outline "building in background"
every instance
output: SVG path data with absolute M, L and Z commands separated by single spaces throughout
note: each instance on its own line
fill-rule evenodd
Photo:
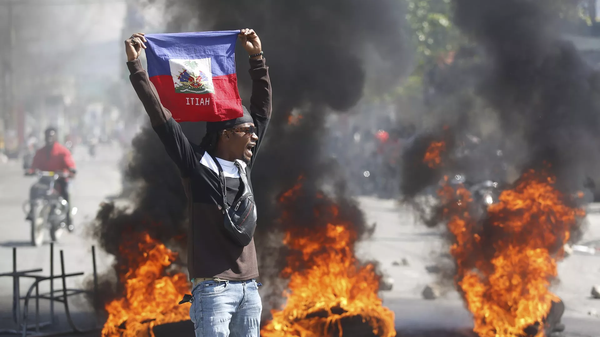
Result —
M 9 157 L 16 157 L 25 144 L 26 139 L 33 135 L 40 136 L 45 127 L 52 125 L 58 127 L 61 140 L 80 129 L 84 122 L 83 116 L 89 104 L 115 105 L 117 99 L 114 94 L 115 83 L 121 81 L 122 46 L 121 35 L 126 9 L 125 0 L 0 0 L 0 107 L 0 152 Z

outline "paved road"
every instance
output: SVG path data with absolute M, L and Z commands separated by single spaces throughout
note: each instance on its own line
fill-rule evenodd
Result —
M 59 250 L 64 250 L 66 270 L 68 273 L 77 272 L 85 272 L 87 278 L 79 277 L 71 280 L 68 287 L 78 287 L 90 277 L 92 272 L 91 247 L 94 241 L 89 234 L 87 223 L 94 218 L 99 204 L 105 197 L 118 194 L 121 188 L 119 171 L 117 169 L 117 164 L 121 157 L 120 148 L 108 145 L 98 147 L 97 157 L 89 158 L 86 147 L 75 148 L 74 157 L 78 167 L 78 175 L 70 187 L 73 203 L 80 209 L 75 219 L 76 230 L 72 233 L 65 233 L 55 247 L 55 273 L 60 273 Z M 19 270 L 43 268 L 45 274 L 49 274 L 50 257 L 48 235 L 43 247 L 32 247 L 29 242 L 29 228 L 20 205 L 28 198 L 29 186 L 35 182 L 35 177 L 24 177 L 20 162 L 10 162 L 6 164 L 0 164 L 0 273 L 12 271 L 12 248 L 17 247 L 17 262 Z M 0 329 L 13 328 L 10 310 L 12 301 L 12 280 L 8 278 L 0 278 Z M 97 263 L 100 270 L 104 270 L 110 265 L 112 258 L 98 251 Z M 74 298 L 74 305 L 81 307 L 84 302 L 82 298 Z M 47 311 L 48 307 L 47 303 L 42 303 L 42 312 Z M 21 287 L 29 286 L 29 281 L 24 280 Z M 41 291 L 47 291 L 48 287 L 43 287 Z
M 443 241 L 438 233 L 420 225 L 410 210 L 397 206 L 394 201 L 366 198 L 360 198 L 361 207 L 365 210 L 369 223 L 378 223 L 375 232 L 371 239 L 360 244 L 358 250 L 360 258 L 379 260 L 384 272 L 395 280 L 393 291 L 382 293 L 384 303 L 396 313 L 396 325 L 401 330 L 442 330 L 467 331 L 471 326 L 471 318 L 455 291 L 451 291 L 442 298 L 434 301 L 423 301 L 420 296 L 423 287 L 434 280 L 434 276 L 426 272 L 425 266 L 430 265 L 435 254 L 443 249 Z M 118 194 L 120 190 L 120 176 L 116 165 L 122 154 L 117 147 L 99 147 L 97 158 L 87 158 L 84 148 L 76 149 L 75 155 L 79 168 L 78 177 L 72 187 L 73 198 L 80 211 L 77 221 L 78 227 L 74 233 L 65 235 L 57 246 L 55 261 L 58 267 L 58 249 L 65 250 L 67 272 L 84 271 L 89 278 L 92 269 L 90 247 L 94 241 L 86 232 L 86 222 L 94 217 L 98 204 L 108 196 Z M 11 247 L 18 247 L 18 264 L 20 269 L 43 268 L 48 272 L 48 244 L 38 248 L 29 247 L 29 230 L 21 210 L 21 204 L 27 198 L 28 188 L 34 179 L 22 176 L 19 163 L 0 165 L 0 273 L 12 270 Z M 588 312 L 593 309 L 600 313 L 600 300 L 591 300 L 589 294 L 592 284 L 600 284 L 600 257 L 573 255 L 559 265 L 561 283 L 554 287 L 566 304 L 567 308 L 564 321 L 570 336 L 600 337 L 600 318 L 589 316 Z M 10 279 L 0 279 L 0 329 L 12 328 L 10 311 L 12 287 Z M 600 214 L 591 214 L 585 239 L 600 239 Z M 73 301 L 80 315 L 77 321 L 83 326 L 93 324 L 84 300 L 80 298 Z M 98 260 L 99 270 L 105 270 L 110 265 L 112 258 L 99 252 Z M 421 336 L 458 336 L 462 333 L 448 333 L 432 332 Z M 393 261 L 408 260 L 409 266 L 394 266 Z M 79 287 L 85 278 L 73 279 L 71 285 Z M 58 318 L 64 327 L 64 318 L 59 311 Z M 47 304 L 41 310 L 47 312 Z
M 473 326 L 470 315 L 463 305 L 456 291 L 451 291 L 440 299 L 429 301 L 421 300 L 421 292 L 428 283 L 435 281 L 435 275 L 429 274 L 424 267 L 432 264 L 432 258 L 436 256 L 436 252 L 444 251 L 443 241 L 437 231 L 429 229 L 420 224 L 411 209 L 400 207 L 394 201 L 371 198 L 360 198 L 361 207 L 365 211 L 368 222 L 377 224 L 373 237 L 359 245 L 359 257 L 367 259 L 371 259 L 379 261 L 384 272 L 394 280 L 393 291 L 381 293 L 385 304 L 396 313 L 396 326 L 400 329 L 466 329 Z M 563 321 L 567 326 L 567 331 L 574 336 L 600 337 L 600 316 L 593 317 L 587 314 L 593 309 L 600 314 L 600 300 L 590 299 L 590 291 L 593 284 L 600 284 L 600 256 L 586 256 L 573 254 L 559 264 L 560 283 L 552 289 L 565 302 L 566 310 Z M 584 240 L 600 239 L 600 214 L 595 213 L 588 216 L 589 225 L 584 236 Z M 394 261 L 401 261 L 403 257 L 408 261 L 409 266 L 393 266 Z

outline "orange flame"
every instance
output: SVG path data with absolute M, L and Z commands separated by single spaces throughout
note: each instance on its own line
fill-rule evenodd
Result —
M 289 278 L 288 290 L 283 295 L 288 299 L 285 307 L 282 311 L 272 310 L 273 320 L 262 329 L 261 334 L 266 337 L 288 337 L 292 336 L 307 337 L 342 336 L 344 323 L 359 318 L 361 322 L 370 325 L 369 329 L 378 336 L 396 336 L 393 312 L 382 306 L 382 300 L 378 297 L 379 279 L 372 264 L 360 265 L 354 254 L 354 246 L 357 240 L 357 234 L 352 224 L 341 221 L 338 217 L 338 207 L 322 195 L 318 195 L 326 207 L 315 207 L 314 211 L 318 218 L 328 222 L 326 226 L 310 228 L 296 226 L 286 232 L 284 242 L 293 252 L 287 259 L 288 265 L 282 272 L 282 277 Z M 293 203 L 301 192 L 300 183 L 281 196 L 280 202 Z M 289 213 L 283 213 L 282 222 L 297 221 Z
M 302 119 L 303 119 L 303 115 L 299 114 L 290 114 L 288 117 L 288 125 L 299 125 Z
M 162 244 L 150 237 L 146 232 L 136 237 L 138 241 L 137 251 L 129 251 L 124 248 L 130 245 L 121 245 L 120 250 L 121 256 L 126 256 L 130 265 L 136 266 L 119 275 L 120 282 L 125 285 L 125 297 L 116 299 L 104 306 L 109 315 L 102 331 L 102 336 L 116 336 L 131 337 L 154 336 L 152 326 L 185 320 L 189 319 L 189 304 L 183 305 L 178 305 L 179 300 L 191 289 L 186 276 L 183 272 L 169 275 L 164 271 L 175 259 L 177 254 L 171 251 Z
M 445 142 L 441 141 L 439 142 L 432 142 L 428 148 L 424 157 L 423 162 L 431 168 L 437 168 L 442 165 L 442 161 L 441 154 L 446 150 L 446 146 Z
M 474 330 L 480 337 L 503 336 L 522 336 L 526 328 L 537 323 L 542 325 L 550 310 L 553 301 L 559 301 L 558 297 L 549 291 L 550 281 L 557 276 L 557 261 L 564 257 L 563 244 L 569 239 L 570 233 L 585 214 L 583 210 L 566 206 L 563 197 L 554 187 L 555 179 L 544 172 L 535 172 L 531 170 L 523 175 L 513 189 L 502 192 L 497 203 L 489 207 L 484 232 L 481 224 L 470 217 L 468 210 L 471 199 L 470 192 L 463 187 L 454 188 L 446 184 L 438 192 L 446 208 L 443 213 L 448 220 L 448 229 L 453 233 L 455 241 L 450 250 L 457 263 L 456 281 L 474 318 Z M 545 334 L 542 327 L 535 336 L 540 337 Z

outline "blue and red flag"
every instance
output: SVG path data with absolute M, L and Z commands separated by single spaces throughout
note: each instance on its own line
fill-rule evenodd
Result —
M 145 35 L 148 42 L 146 52 L 149 77 L 157 90 L 162 104 L 172 112 L 175 121 L 221 121 L 241 117 L 243 113 L 241 101 L 238 90 L 235 60 L 235 46 L 239 30 L 229 31 L 163 34 L 151 34 Z

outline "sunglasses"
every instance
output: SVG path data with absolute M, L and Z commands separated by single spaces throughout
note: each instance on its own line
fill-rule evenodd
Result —
M 257 128 L 253 125 L 252 126 L 244 127 L 231 128 L 232 131 L 237 132 L 241 132 L 247 134 L 253 134 L 257 132 Z

